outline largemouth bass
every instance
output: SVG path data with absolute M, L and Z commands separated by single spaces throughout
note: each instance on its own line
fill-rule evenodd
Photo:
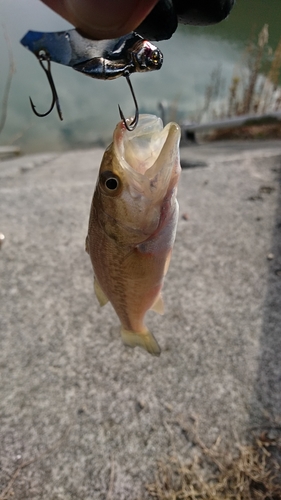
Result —
M 125 345 L 133 347 L 140 346 L 153 355 L 159 356 L 161 351 L 157 341 L 144 324 L 144 317 L 149 308 L 163 315 L 164 309 L 161 293 L 164 279 L 167 272 L 175 238 L 178 215 L 178 203 L 176 199 L 177 185 L 180 173 L 179 152 L 180 128 L 176 123 L 170 123 L 163 128 L 161 119 L 151 115 L 140 115 L 138 126 L 132 131 L 127 131 L 123 122 L 118 123 L 113 135 L 113 142 L 105 151 L 102 161 L 91 207 L 86 247 L 91 259 L 94 271 L 94 288 L 101 307 L 110 301 L 121 322 L 121 336 Z

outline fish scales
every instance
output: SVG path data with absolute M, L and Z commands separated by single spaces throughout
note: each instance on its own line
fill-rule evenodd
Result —
M 121 121 L 115 129 L 112 143 L 105 152 L 101 165 L 91 207 L 86 247 L 92 262 L 95 278 L 95 290 L 101 306 L 110 301 L 121 323 L 121 335 L 124 343 L 132 347 L 139 346 L 154 355 L 160 355 L 160 346 L 144 324 L 145 313 L 150 309 L 163 313 L 161 291 L 165 275 L 167 271 L 174 242 L 178 215 L 178 204 L 176 198 L 177 185 L 180 173 L 179 154 L 180 127 L 172 122 L 164 128 L 160 119 L 151 115 L 141 115 L 138 127 L 133 131 L 128 132 Z

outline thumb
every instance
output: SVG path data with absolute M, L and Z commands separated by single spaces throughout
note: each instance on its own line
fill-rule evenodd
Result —
M 156 4 L 158 0 L 59 0 L 41 0 L 48 6 L 72 24 L 87 36 L 96 39 L 117 38 L 128 33 L 136 28 L 147 16 Z

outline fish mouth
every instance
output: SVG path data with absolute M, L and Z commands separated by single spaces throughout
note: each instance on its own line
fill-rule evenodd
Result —
M 162 199 L 170 188 L 176 185 L 180 173 L 179 154 L 180 128 L 177 124 L 172 122 L 163 127 L 163 123 L 161 119 L 152 115 L 144 114 L 139 117 L 138 126 L 132 131 L 128 131 L 122 121 L 118 124 L 115 130 L 113 140 L 114 147 L 117 159 L 123 173 L 130 185 L 130 192 L 133 197 L 144 195 L 155 202 L 158 199 Z

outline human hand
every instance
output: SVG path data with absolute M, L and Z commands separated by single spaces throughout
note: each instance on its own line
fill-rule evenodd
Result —
M 96 39 L 100 39 L 117 38 L 134 30 L 145 19 L 156 4 L 158 0 L 59 0 L 42 0 L 45 4 L 72 24 L 84 34 L 89 37 Z
M 118 38 L 137 29 L 138 34 L 149 40 L 160 40 L 169 39 L 175 31 L 179 23 L 203 26 L 220 22 L 227 17 L 236 0 L 58 0 L 41 0 L 48 6 L 71 23 L 86 37 L 96 39 Z

